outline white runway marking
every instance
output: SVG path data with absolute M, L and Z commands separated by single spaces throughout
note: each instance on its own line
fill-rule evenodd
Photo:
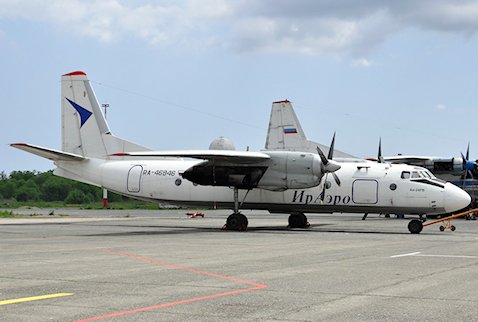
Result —
M 474 256 L 460 255 L 437 255 L 421 254 L 423 255 L 418 255 L 416 256 L 423 257 L 434 257 L 451 258 L 471 258 L 473 259 L 478 258 L 478 256 Z
M 414 253 L 410 253 L 395 255 L 389 257 L 391 258 L 403 257 L 410 256 L 414 256 L 419 254 L 422 252 L 412 252 Z
M 456 255 L 436 254 L 421 254 L 421 252 L 412 252 L 414 253 L 410 253 L 394 255 L 390 256 L 390 258 L 394 258 L 411 256 L 422 257 L 431 257 L 450 258 L 462 258 L 477 259 L 478 257 L 478 256 L 464 255 Z

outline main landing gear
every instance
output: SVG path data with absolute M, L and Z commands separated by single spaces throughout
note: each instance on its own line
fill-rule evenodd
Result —
M 423 224 L 422 220 L 418 219 L 414 219 L 410 221 L 408 225 L 408 230 L 409 228 L 410 233 L 415 234 L 419 234 L 423 229 Z
M 233 214 L 229 215 L 226 221 L 226 223 L 223 229 L 228 230 L 240 231 L 244 231 L 247 230 L 248 225 L 248 221 L 247 217 L 239 212 L 238 189 L 237 187 L 234 187 L 234 210 Z
M 288 219 L 290 229 L 291 228 L 306 228 L 310 227 L 310 225 L 305 214 L 303 213 L 294 213 L 290 215 Z

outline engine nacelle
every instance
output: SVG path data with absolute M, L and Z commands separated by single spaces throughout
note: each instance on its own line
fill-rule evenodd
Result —
M 277 191 L 281 191 L 289 189 L 303 189 L 313 187 L 318 185 L 324 173 L 321 171 L 321 161 L 319 155 L 311 153 L 288 151 L 262 151 L 272 157 L 268 162 L 268 168 L 259 182 L 257 187 L 268 190 Z
M 432 171 L 439 172 L 461 172 L 463 169 L 463 162 L 461 158 L 450 158 L 446 159 L 435 159 L 433 163 L 433 167 Z

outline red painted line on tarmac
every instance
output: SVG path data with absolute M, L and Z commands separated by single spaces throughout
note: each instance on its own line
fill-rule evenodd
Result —
M 122 256 L 133 258 L 133 259 L 150 263 L 157 265 L 169 267 L 179 270 L 191 272 L 206 276 L 229 280 L 254 286 L 253 287 L 209 295 L 188 299 L 177 301 L 146 307 L 113 313 L 105 315 L 78 320 L 75 322 L 85 322 L 102 320 L 122 316 L 143 312 L 156 310 L 169 307 L 190 303 L 211 299 L 227 296 L 263 289 L 268 287 L 267 285 L 248 280 L 238 278 L 214 273 L 178 265 L 171 263 L 159 261 L 130 253 L 124 252 L 118 252 L 107 248 L 106 252 Z

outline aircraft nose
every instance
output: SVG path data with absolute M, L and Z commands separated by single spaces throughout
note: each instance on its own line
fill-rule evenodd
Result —
M 445 203 L 444 207 L 446 212 L 449 213 L 462 209 L 468 206 L 471 202 L 471 198 L 469 194 L 465 191 L 451 183 L 446 183 L 445 188 Z

